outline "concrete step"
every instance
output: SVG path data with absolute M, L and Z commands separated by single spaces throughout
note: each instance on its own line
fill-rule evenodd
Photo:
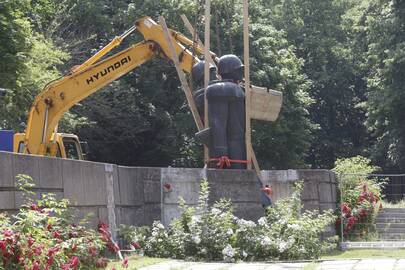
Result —
M 376 227 L 377 231 L 375 233 L 371 233 L 370 236 L 373 236 L 379 242 L 388 241 L 392 241 L 396 242 L 405 240 L 405 208 L 387 208 L 380 211 L 376 219 Z M 355 245 L 351 248 L 359 248 L 359 245 L 363 244 L 352 244 Z M 368 246 L 371 248 L 374 244 Z M 359 230 L 359 236 L 361 233 Z
M 405 208 L 384 208 L 380 210 L 379 213 L 405 213 Z
M 377 217 L 376 219 L 376 223 L 405 223 L 405 218 L 391 217 Z
M 394 234 L 399 233 L 404 234 L 405 237 L 405 228 L 380 228 L 382 229 L 378 229 L 378 233 L 381 234 L 385 233 L 388 234 Z
M 381 229 L 394 228 L 404 228 L 405 230 L 405 223 L 394 222 L 392 223 L 385 222 L 383 223 L 376 223 L 376 225 L 377 229 Z
M 405 218 L 405 212 L 382 212 L 384 213 L 379 213 L 377 217 L 378 218 Z
M 378 238 L 380 239 L 378 240 L 405 240 L 405 234 L 403 233 L 380 233 Z
M 385 241 L 355 242 L 351 242 L 347 241 L 349 242 L 341 242 L 340 245 L 342 250 L 353 249 L 381 249 L 394 248 L 396 249 L 401 248 L 405 248 L 405 241 Z

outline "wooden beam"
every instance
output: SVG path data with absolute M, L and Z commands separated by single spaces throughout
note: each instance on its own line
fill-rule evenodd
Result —
M 186 16 L 187 15 L 181 14 L 181 19 L 182 19 L 185 26 L 192 36 L 192 39 L 197 41 L 198 46 L 202 48 L 204 48 L 204 44 L 199 37 L 197 32 L 196 32 L 194 28 Z M 212 57 L 215 57 L 215 54 L 211 52 L 210 51 L 211 57 L 209 57 L 209 61 L 212 65 L 216 66 L 215 62 L 213 61 Z M 220 58 L 216 57 L 216 61 L 220 60 L 218 59 Z
M 185 26 L 192 36 L 192 40 L 194 41 L 194 39 L 197 43 L 199 47 L 204 48 L 204 44 L 203 44 L 195 30 L 192 25 L 188 19 L 185 14 L 181 14 L 180 16 Z
M 204 106 L 204 120 L 205 128 L 209 128 L 208 100 L 206 94 L 209 83 L 209 67 L 210 63 L 209 59 L 211 59 L 210 52 L 210 20 L 211 2 L 210 0 L 206 0 L 205 3 L 205 31 L 204 44 L 205 42 L 204 51 L 205 66 L 204 69 L 204 101 L 205 99 Z M 204 146 L 204 155 L 205 163 L 208 163 L 209 155 L 209 151 L 208 147 Z
M 252 157 L 252 161 L 255 171 L 260 182 L 262 186 L 263 187 L 264 187 L 263 176 L 262 176 L 260 168 L 254 151 L 252 145 L 249 145 L 249 147 L 251 151 Z
M 185 93 L 188 104 L 190 108 L 196 124 L 199 132 L 204 128 L 203 123 L 200 117 L 193 97 L 192 92 L 187 82 L 185 75 L 183 71 L 180 67 L 179 58 L 174 47 L 172 38 L 169 33 L 165 20 L 163 16 L 159 16 L 159 22 L 162 27 L 165 38 L 169 46 L 170 50 L 172 54 L 172 59 L 176 68 L 182 87 Z
M 251 100 L 250 77 L 249 54 L 249 29 L 248 6 L 248 0 L 243 0 L 243 30 L 244 52 L 244 63 L 245 67 L 244 71 L 245 79 L 245 110 L 246 116 L 245 139 L 247 159 L 248 161 L 252 161 L 252 155 L 253 150 L 251 146 L 251 118 L 250 114 L 251 110 Z M 247 168 L 252 169 L 251 163 L 248 163 Z

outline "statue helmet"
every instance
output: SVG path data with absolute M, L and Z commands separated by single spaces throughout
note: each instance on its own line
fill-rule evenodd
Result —
M 222 76 L 226 75 L 241 74 L 240 70 L 244 68 L 244 66 L 240 59 L 235 55 L 231 54 L 227 54 L 229 55 L 224 55 L 219 59 L 218 66 L 218 73 Z
M 191 72 L 192 78 L 197 84 L 203 82 L 204 78 L 205 62 L 204 60 L 197 63 L 192 67 L 192 71 Z M 210 63 L 209 66 L 210 73 L 214 71 L 215 73 L 216 71 L 216 67 Z

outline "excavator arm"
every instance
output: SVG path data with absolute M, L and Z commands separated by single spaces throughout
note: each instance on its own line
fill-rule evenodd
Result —
M 123 36 L 116 38 L 105 47 L 81 65 L 72 69 L 72 73 L 58 80 L 47 85 L 44 89 L 36 98 L 30 110 L 24 141 L 25 147 L 25 152 L 31 154 L 44 155 L 48 154 L 54 156 L 57 151 L 57 145 L 53 139 L 53 135 L 57 128 L 58 122 L 66 111 L 79 102 L 108 84 L 134 69 L 155 56 L 159 55 L 165 58 L 171 59 L 171 55 L 169 46 L 164 38 L 163 29 L 149 17 L 145 17 L 136 21 L 135 26 L 131 29 L 136 29 L 145 37 L 143 41 L 132 46 L 101 61 L 98 60 L 121 42 L 124 37 L 128 35 L 128 30 Z M 196 57 L 203 53 L 203 49 L 199 47 L 195 47 L 195 56 L 191 51 L 192 41 L 179 33 L 169 29 L 172 36 L 174 46 L 179 57 L 180 67 L 189 74 L 193 65 L 200 60 Z M 214 58 L 216 54 L 211 54 Z

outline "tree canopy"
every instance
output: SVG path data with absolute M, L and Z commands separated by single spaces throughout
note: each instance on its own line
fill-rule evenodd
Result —
M 368 156 L 377 165 L 385 170 L 404 171 L 405 161 L 401 154 L 405 149 L 405 121 L 401 114 L 405 104 L 402 98 L 404 92 L 405 4 L 398 0 L 322 0 L 251 0 L 250 5 L 250 42 L 251 80 L 253 84 L 283 91 L 284 100 L 279 119 L 273 123 L 254 121 L 252 130 L 254 147 L 263 168 L 270 169 L 305 168 L 331 168 L 337 159 L 360 155 Z M 66 73 L 72 66 L 82 63 L 113 38 L 132 26 L 134 21 L 143 16 L 157 17 L 162 14 L 170 27 L 190 36 L 179 17 L 184 13 L 196 28 L 199 36 L 203 37 L 204 19 L 203 0 L 122 0 L 114 1 L 100 0 L 35 0 L 12 1 L 0 0 L 0 56 L 2 63 L 0 70 L 0 87 L 9 89 L 7 96 L 0 100 L 0 128 L 23 131 L 30 104 L 46 83 Z M 92 160 L 139 166 L 202 166 L 202 146 L 193 138 L 196 129 L 173 65 L 166 60 L 153 59 L 73 107 L 60 124 L 60 130 L 75 133 L 90 144 Z M 234 53 L 243 59 L 242 4 L 240 0 L 212 0 L 211 49 L 219 55 Z M 141 39 L 140 34 L 129 36 L 113 53 L 118 51 Z

